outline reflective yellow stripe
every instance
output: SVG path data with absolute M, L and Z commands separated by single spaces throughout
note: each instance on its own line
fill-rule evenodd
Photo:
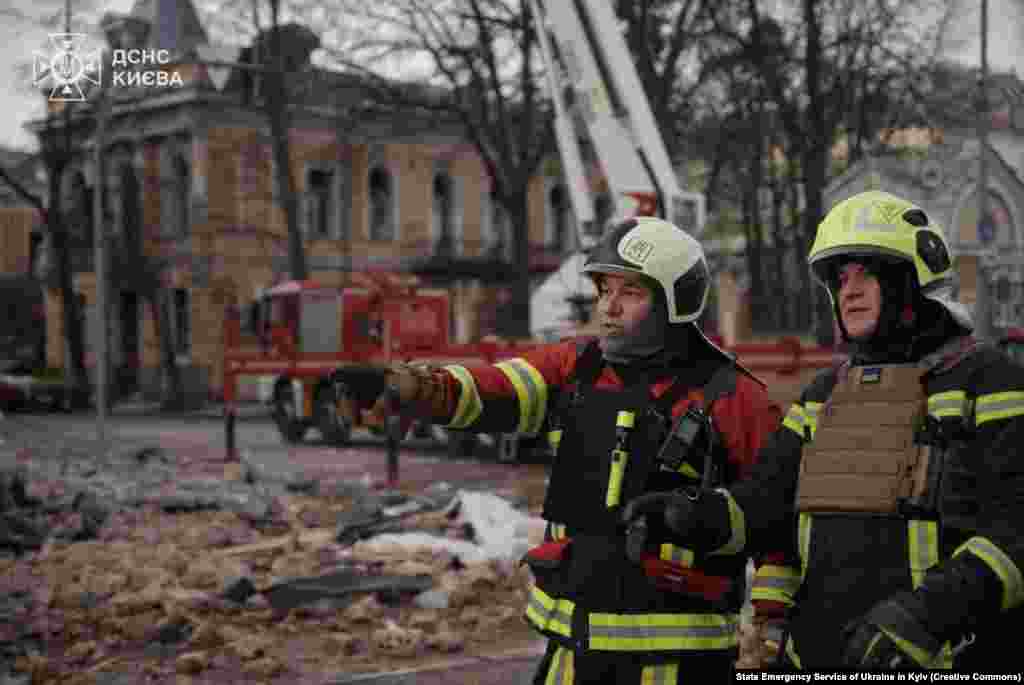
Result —
M 676 470 L 680 474 L 695 480 L 701 480 L 701 474 L 696 471 L 693 466 L 686 462 L 683 462 L 681 466 Z
M 659 556 L 660 559 L 677 563 L 686 567 L 692 567 L 694 562 L 694 553 L 692 550 L 677 546 L 670 543 L 664 543 L 660 545 Z
M 666 663 L 644 666 L 641 673 L 641 685 L 678 685 L 679 668 L 679 664 L 675 662 Z
M 802 664 L 796 650 L 794 639 L 791 636 L 787 641 L 785 652 L 789 659 L 795 668 L 802 669 Z
M 792 404 L 789 409 L 783 420 L 782 425 L 796 433 L 799 437 L 804 438 L 806 434 L 807 420 L 806 414 L 802 406 L 798 404 Z
M 737 646 L 738 614 L 611 614 L 591 613 L 589 617 L 589 648 L 616 651 L 642 651 L 731 649 Z
M 539 630 L 554 633 L 568 638 L 571 634 L 571 621 L 575 606 L 572 601 L 564 599 L 554 599 L 534 585 L 531 589 L 525 613 L 527 620 Z
M 543 423 L 546 414 L 548 389 L 541 373 L 527 361 L 521 358 L 513 358 L 494 365 L 505 374 L 514 388 L 518 399 L 520 416 L 517 431 L 521 433 L 534 434 L 538 433 Z
M 726 544 L 710 553 L 712 555 L 731 555 L 736 554 L 743 550 L 745 546 L 745 518 L 743 513 L 727 490 L 723 489 L 715 490 L 726 497 L 730 520 L 730 529 L 731 535 L 729 540 Z
M 807 424 L 810 429 L 810 435 L 812 440 L 816 433 L 816 429 L 818 424 L 819 413 L 824 403 L 807 401 L 805 404 L 805 411 Z
M 1003 586 L 1002 609 L 1006 610 L 1014 608 L 1024 600 L 1024 579 L 1019 568 L 1010 557 L 991 541 L 984 537 L 976 536 L 969 539 L 956 550 L 953 555 L 955 557 L 962 553 L 970 552 L 988 565 L 999 577 Z
M 556 648 L 554 654 L 544 681 L 544 685 L 573 685 L 574 677 L 574 655 L 572 651 L 560 646 Z
M 800 512 L 798 522 L 798 547 L 801 560 L 801 581 L 805 578 L 808 566 L 812 519 L 810 514 L 805 512 Z
M 1009 391 L 978 396 L 976 402 L 976 426 L 988 421 L 1009 418 L 1024 415 L 1024 391 Z
M 606 506 L 610 508 L 617 506 L 620 502 L 621 494 L 621 488 L 629 456 L 627 452 L 617 449 L 612 451 L 611 458 L 611 463 L 606 495 Z
M 928 413 L 938 418 L 953 417 L 960 417 L 965 415 L 964 411 L 967 401 L 967 396 L 965 391 L 961 390 L 953 390 L 932 394 L 928 399 Z
M 549 522 L 548 527 L 549 539 L 556 540 L 564 539 L 566 536 L 566 528 L 565 524 L 558 524 Z
M 908 520 L 908 547 L 910 568 L 913 587 L 916 589 L 923 582 L 926 571 L 938 563 L 938 531 L 937 522 L 922 520 Z
M 936 521 L 920 520 L 909 520 L 908 525 L 908 548 L 910 569 L 913 588 L 918 588 L 924 580 L 927 570 L 939 563 L 939 546 L 938 525 Z M 933 668 L 952 668 L 952 643 L 946 642 L 936 657 L 927 656 L 928 663 Z M 922 655 L 918 654 L 913 657 L 919 660 Z
M 450 428 L 461 429 L 466 428 L 478 419 L 483 409 L 483 405 L 473 375 L 462 365 L 450 365 L 443 368 L 455 377 L 459 384 L 460 390 L 458 402 L 452 418 L 448 425 Z
M 751 599 L 782 602 L 787 605 L 793 605 L 793 598 L 801 585 L 801 577 L 799 572 L 792 567 L 766 564 L 758 568 L 752 583 L 751 592 Z
M 548 438 L 548 443 L 551 448 L 553 452 L 557 452 L 562 436 L 562 429 L 556 429 L 548 432 L 547 436 Z

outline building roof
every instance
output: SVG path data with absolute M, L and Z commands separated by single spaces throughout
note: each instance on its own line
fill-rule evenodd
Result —
M 168 50 L 173 54 L 183 54 L 208 41 L 207 35 L 191 0 L 136 0 L 128 16 L 146 21 L 150 27 L 145 47 Z

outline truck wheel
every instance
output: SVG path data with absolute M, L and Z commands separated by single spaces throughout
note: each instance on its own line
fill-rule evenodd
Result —
M 314 401 L 314 415 L 315 425 L 320 431 L 325 442 L 332 446 L 342 446 L 348 444 L 351 436 L 352 422 L 348 417 L 340 413 L 336 407 L 334 393 L 329 385 L 323 385 L 317 391 Z
M 273 404 L 273 418 L 285 443 L 293 444 L 302 442 L 308 427 L 297 417 L 295 409 L 294 391 L 290 382 L 278 383 L 275 389 Z

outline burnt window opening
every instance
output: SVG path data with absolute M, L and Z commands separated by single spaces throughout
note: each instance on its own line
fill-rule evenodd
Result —
M 307 175 L 306 208 L 306 225 L 309 238 L 329 238 L 331 221 L 334 212 L 332 190 L 334 175 L 330 170 L 314 169 L 309 171 Z
M 434 176 L 433 189 L 433 233 L 436 241 L 434 246 L 435 254 L 445 256 L 451 256 L 455 250 L 454 221 L 454 207 L 451 177 L 445 173 L 439 173 Z
M 369 174 L 369 225 L 370 239 L 376 241 L 395 241 L 395 222 L 393 204 L 393 185 L 391 175 L 387 170 L 381 167 L 375 167 Z

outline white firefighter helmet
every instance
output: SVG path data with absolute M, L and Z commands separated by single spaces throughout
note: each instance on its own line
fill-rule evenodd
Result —
M 705 255 L 697 240 L 668 221 L 653 217 L 636 217 L 614 226 L 591 252 L 583 268 L 583 272 L 592 276 L 599 273 L 620 274 L 638 274 L 644 276 L 651 285 L 660 289 L 667 307 L 667 320 L 669 324 L 687 323 L 696 321 L 704 311 L 710 287 L 710 277 Z

